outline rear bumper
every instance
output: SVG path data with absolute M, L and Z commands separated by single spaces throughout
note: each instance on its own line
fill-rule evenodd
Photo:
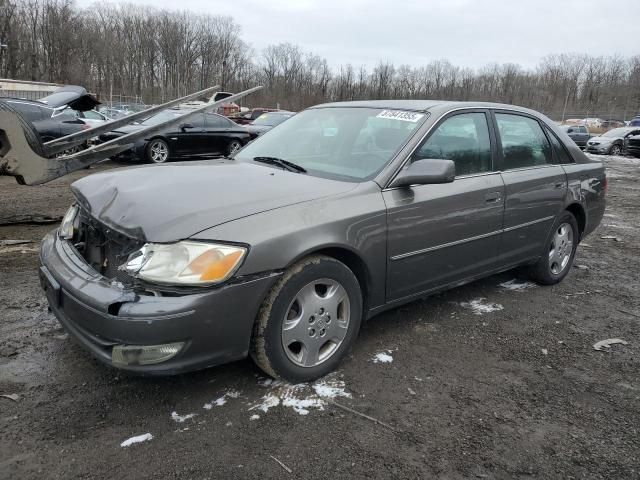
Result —
M 101 361 L 112 366 L 111 351 L 114 345 L 156 345 L 183 341 L 185 345 L 177 355 L 161 364 L 116 366 L 121 369 L 146 374 L 174 374 L 208 367 L 236 360 L 247 356 L 254 321 L 262 300 L 279 275 L 273 274 L 236 284 L 205 290 L 201 293 L 162 297 L 139 295 L 103 277 L 92 269 L 68 242 L 60 240 L 53 231 L 43 239 L 40 255 L 41 260 L 40 277 L 51 309 L 61 324 L 85 348 Z

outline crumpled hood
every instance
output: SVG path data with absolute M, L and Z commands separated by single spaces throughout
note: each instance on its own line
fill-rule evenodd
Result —
M 206 161 L 178 163 L 121 169 L 95 174 L 74 182 L 71 187 L 79 203 L 101 222 L 116 231 L 144 241 L 171 242 L 187 238 L 203 230 L 240 218 L 293 204 L 342 193 L 353 189 L 357 184 L 319 178 L 255 164 L 223 159 Z

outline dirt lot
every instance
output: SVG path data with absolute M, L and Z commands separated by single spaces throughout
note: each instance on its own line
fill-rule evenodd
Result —
M 0 248 L 0 394 L 18 394 L 17 402 L 0 396 L 0 478 L 5 479 L 30 478 L 301 478 L 312 479 L 341 478 L 640 478 L 640 277 L 638 273 L 640 246 L 640 161 L 618 158 L 608 160 L 610 180 L 609 207 L 602 226 L 579 247 L 575 268 L 561 285 L 550 287 L 530 285 L 515 272 L 495 276 L 376 317 L 364 326 L 355 348 L 336 374 L 314 385 L 290 386 L 269 382 L 248 360 L 188 375 L 155 379 L 132 377 L 98 364 L 66 335 L 49 312 L 37 280 L 37 243 Z M 7 178 L 0 178 L 0 218 L 24 211 L 61 216 L 71 201 L 67 180 L 36 188 L 20 187 Z M 52 226 L 0 226 L 0 239 L 29 239 L 38 241 Z M 608 338 L 623 338 L 628 344 L 613 345 L 609 351 L 594 351 L 593 343 Z M 123 448 L 124 440 L 148 433 L 152 439 Z M 381 424 L 337 406 L 332 402 L 377 419 Z

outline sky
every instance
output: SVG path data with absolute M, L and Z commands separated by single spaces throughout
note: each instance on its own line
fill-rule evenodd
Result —
M 232 16 L 242 27 L 242 38 L 258 51 L 271 44 L 290 42 L 327 59 L 331 66 L 350 63 L 357 67 L 361 65 L 372 66 L 381 61 L 419 66 L 436 59 L 447 59 L 457 66 L 476 68 L 491 63 L 516 63 L 531 69 L 546 55 L 556 53 L 586 53 L 598 56 L 618 54 L 625 56 L 640 54 L 640 4 L 638 0 L 593 1 L 588 0 L 285 0 L 131 0 L 123 3 L 145 4 L 174 11 L 177 4 L 181 10 Z M 91 5 L 95 0 L 75 0 L 82 7 Z

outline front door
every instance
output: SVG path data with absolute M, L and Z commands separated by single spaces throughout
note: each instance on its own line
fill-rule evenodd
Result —
M 409 161 L 429 158 L 454 160 L 456 168 L 456 177 L 453 183 L 414 186 L 384 190 L 383 196 L 386 203 L 388 219 L 387 300 L 393 301 L 432 291 L 440 287 L 449 286 L 474 278 L 495 267 L 503 219 L 504 201 L 504 185 L 501 175 L 494 167 L 495 138 L 490 127 L 488 112 L 483 109 L 452 114 L 444 118 L 424 142 L 416 150 Z
M 521 114 L 496 112 L 494 116 L 497 134 L 502 175 L 506 188 L 506 199 L 503 232 L 500 249 L 500 266 L 508 266 L 518 264 L 540 256 L 553 223 L 563 206 L 567 191 L 567 181 L 565 171 L 554 156 L 550 142 L 537 119 Z
M 198 113 L 186 118 L 182 124 L 169 134 L 169 139 L 171 143 L 170 148 L 173 153 L 177 156 L 186 157 L 201 154 L 206 145 L 206 133 L 203 113 Z

